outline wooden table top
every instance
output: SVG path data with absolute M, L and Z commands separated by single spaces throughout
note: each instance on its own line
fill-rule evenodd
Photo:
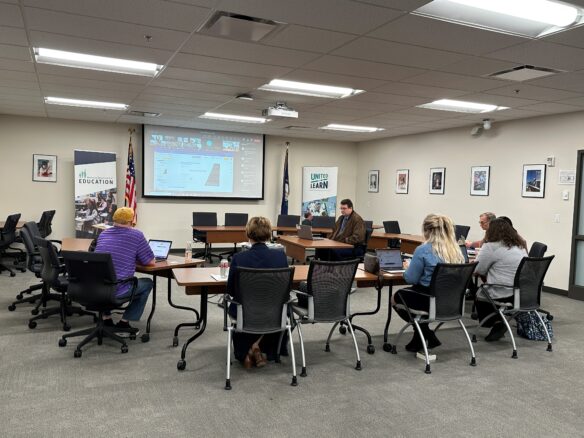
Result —
M 155 265 L 151 266 L 140 265 L 136 265 L 136 272 L 147 273 L 166 270 L 171 269 L 180 268 L 195 267 L 201 265 L 205 263 L 205 259 L 192 259 L 187 262 L 183 256 L 169 255 L 167 260 L 159 261 L 155 262 Z
M 193 225 L 192 228 L 197 230 L 200 231 L 216 231 L 221 232 L 221 231 L 225 232 L 240 231 L 245 231 L 246 227 L 247 226 L 197 226 Z
M 75 238 L 67 237 L 62 239 L 61 249 L 67 251 L 87 251 L 93 239 L 83 238 Z
M 22 228 L 27 221 L 21 220 L 19 220 L 16 226 L 17 230 L 18 229 Z M 5 221 L 0 221 L 0 229 L 4 228 L 5 224 Z
M 397 239 L 419 243 L 423 243 L 427 240 L 423 236 L 419 235 L 409 234 L 401 234 L 391 233 L 377 232 L 373 232 L 371 237 L 387 239 Z
M 278 242 L 284 244 L 284 245 L 288 244 L 298 246 L 304 248 L 311 248 L 334 249 L 353 248 L 353 245 L 345 243 L 335 241 L 327 238 L 319 240 L 302 239 L 297 236 L 292 236 L 284 235 L 280 236 Z
M 292 233 L 297 233 L 298 229 L 297 227 L 275 226 L 274 228 L 273 226 L 273 231 Z M 322 227 L 312 227 L 312 232 L 315 233 L 332 233 L 333 229 L 334 228 Z

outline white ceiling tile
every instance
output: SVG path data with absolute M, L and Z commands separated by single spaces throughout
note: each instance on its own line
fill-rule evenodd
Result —
M 24 47 L 11 45 L 0 44 L 0 58 L 4 58 L 25 61 L 32 61 L 32 57 L 30 49 L 28 47 Z
M 33 8 L 25 8 L 28 30 L 35 31 L 54 33 L 103 41 L 117 42 L 122 41 L 130 45 L 159 49 L 176 50 L 189 35 L 189 33 L 151 27 L 82 16 Z M 153 36 L 150 41 L 145 40 L 145 35 Z
M 556 103 L 562 103 L 570 105 L 579 106 L 584 106 L 584 96 L 581 97 L 575 98 L 573 98 L 559 101 Z
M 406 15 L 375 30 L 367 36 L 437 49 L 474 55 L 479 55 L 497 50 L 527 41 L 525 38 L 479 29 L 448 22 L 415 15 Z
M 481 78 L 442 72 L 431 71 L 426 73 L 402 80 L 403 82 L 446 88 L 454 88 L 469 91 L 481 91 L 499 87 L 507 83 L 500 80 Z
M 192 5 L 204 7 L 209 8 L 215 7 L 216 5 L 216 0 L 167 0 L 168 3 L 174 3 Z
M 334 86 L 345 87 L 363 90 L 371 90 L 384 84 L 386 82 L 380 80 L 365 78 L 361 78 L 354 76 L 346 76 L 338 74 L 306 70 L 295 70 L 281 77 L 283 79 L 294 81 L 314 83 Z
M 557 113 L 572 112 L 582 111 L 581 107 L 554 102 L 543 102 L 538 104 L 526 105 L 519 108 L 521 109 L 549 114 L 553 113 Z
M 35 81 L 24 81 L 12 79 L 4 79 L 0 81 L 0 84 L 4 87 L 19 89 L 33 90 L 38 92 L 40 89 L 38 83 Z
M 394 9 L 406 12 L 412 11 L 426 4 L 431 2 L 433 0 L 353 0 L 358 3 L 370 4 Z
M 266 77 L 262 78 L 255 78 L 247 76 L 243 76 L 232 74 L 225 74 L 214 72 L 209 72 L 186 69 L 175 67 L 168 67 L 164 71 L 159 77 L 164 78 L 210 83 L 245 87 L 256 88 L 264 84 L 270 80 Z
M 249 62 L 290 67 L 298 67 L 308 62 L 317 58 L 319 54 L 274 47 L 264 46 L 260 44 L 236 41 L 228 39 L 199 35 L 195 35 L 181 48 L 181 52 L 214 57 L 232 59 Z
M 35 73 L 33 72 L 14 71 L 10 70 L 0 70 L 0 84 L 5 80 L 14 80 L 25 81 L 29 82 L 36 83 L 37 77 Z
M 584 68 L 584 49 L 575 48 L 547 42 L 543 41 L 532 41 L 489 53 L 486 57 L 505 60 L 513 62 L 541 67 L 570 71 Z
M 0 3 L 0 25 L 5 26 L 23 27 L 24 25 L 21 14 L 20 9 L 17 5 L 11 5 L 3 3 Z
M 492 89 L 484 94 L 489 94 L 506 96 L 537 100 L 546 101 L 555 101 L 578 97 L 579 97 L 579 94 L 567 91 L 555 89 L 533 86 L 525 83 L 513 84 L 496 89 Z
M 127 83 L 135 85 L 145 85 L 153 79 L 149 77 L 114 73 L 108 72 L 74 68 L 45 64 L 37 64 L 37 70 L 41 79 L 46 75 L 50 75 L 66 77 L 101 81 L 110 82 Z
M 139 92 L 143 89 L 143 85 L 139 84 L 122 83 L 90 79 L 86 79 L 79 77 L 72 78 L 70 77 L 46 74 L 41 74 L 39 78 L 41 84 L 56 84 L 74 87 L 85 87 L 90 89 L 92 88 L 102 90 L 115 90 L 131 92 Z
M 36 98 L 42 99 L 42 95 L 39 88 L 37 87 L 33 89 L 19 88 L 10 87 L 6 86 L 0 86 L 0 95 L 9 96 L 22 97 L 28 100 L 33 100 Z M 0 83 L 5 83 L 2 80 Z
M 461 60 L 462 55 L 449 52 L 415 46 L 370 38 L 362 37 L 332 52 L 332 54 L 377 62 L 383 62 L 421 68 L 427 68 L 432 69 L 447 65 Z
M 474 93 L 458 97 L 461 100 L 494 105 L 507 107 L 512 108 L 518 107 L 524 105 L 529 105 L 538 103 L 537 100 L 506 96 L 488 94 L 480 93 Z
M 427 102 L 427 98 L 410 96 L 406 96 L 393 94 L 374 92 L 368 92 L 351 97 L 351 100 L 363 102 L 384 103 L 395 105 L 404 106 L 414 106 L 422 104 Z
M 581 93 L 584 93 L 584 72 L 580 72 L 578 73 L 562 73 L 535 80 L 529 81 L 530 85 L 554 88 Z
M 24 5 L 50 10 L 106 19 L 155 27 L 190 32 L 200 25 L 210 13 L 210 9 L 206 8 L 159 0 L 102 0 L 98 1 L 90 0 L 24 0 Z
M 100 122 L 108 122 L 113 123 L 121 115 L 113 111 L 82 109 L 76 108 L 72 110 L 64 109 L 54 109 L 55 105 L 46 105 L 46 110 L 49 118 L 51 118 L 91 121 Z
M 217 0 L 216 7 L 218 9 L 276 21 L 356 34 L 363 34 L 403 14 L 397 11 L 372 5 L 356 3 L 348 0 L 296 0 L 292 1 L 286 0 L 257 0 L 245 2 L 238 0 Z
M 374 90 L 375 92 L 386 93 L 409 96 L 421 97 L 436 100 L 434 99 L 454 98 L 468 93 L 463 90 L 450 89 L 439 87 L 433 87 L 403 83 L 393 82 L 385 85 L 381 86 Z
M 579 26 L 579 27 L 554 34 L 543 39 L 549 42 L 571 46 L 580 48 L 584 48 L 584 26 Z
M 34 72 L 34 66 L 33 62 L 27 61 L 21 61 L 12 59 L 8 59 L 0 58 L 0 69 L 5 70 L 9 70 L 29 72 Z
M 437 70 L 453 73 L 471 76 L 486 76 L 498 72 L 514 68 L 523 64 L 480 57 L 470 56 L 466 56 L 462 60 L 446 66 L 440 67 Z
M 157 78 L 151 83 L 156 86 L 159 87 L 173 88 L 183 90 L 209 92 L 213 93 L 228 94 L 233 96 L 248 91 L 247 87 L 222 85 L 190 81 L 186 81 L 171 79 Z
M 90 88 L 83 86 L 77 86 L 62 84 L 42 84 L 42 92 L 45 97 L 58 97 L 71 98 L 85 100 L 94 100 L 114 102 L 124 103 L 128 104 L 138 96 L 138 92 L 129 92 L 121 90 L 108 90 L 96 88 Z
M 21 28 L 4 26 L 0 26 L 0 40 L 4 44 L 14 45 L 21 46 L 28 46 L 28 41 L 25 30 Z
M 392 111 L 402 110 L 408 107 L 401 105 L 395 105 L 387 103 L 383 103 L 363 102 L 353 100 L 349 98 L 329 103 L 318 107 L 319 109 L 334 108 L 338 108 L 354 110 L 359 110 L 357 111 L 352 111 L 357 115 L 356 116 L 360 115 L 362 110 L 373 112 L 384 113 Z
M 142 96 L 147 96 L 152 99 L 155 99 L 155 96 L 169 97 L 174 98 L 183 98 L 191 101 L 204 100 L 214 101 L 215 100 L 224 101 L 230 98 L 235 97 L 230 94 L 212 93 L 208 90 L 205 92 L 181 90 L 179 89 L 158 87 L 151 84 L 142 94 Z
M 354 39 L 355 35 L 295 25 L 288 25 L 280 32 L 276 33 L 273 37 L 269 36 L 262 41 L 263 44 L 273 46 L 305 51 L 326 53 Z

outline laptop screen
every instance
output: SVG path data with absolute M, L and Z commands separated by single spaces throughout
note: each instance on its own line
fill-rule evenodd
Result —
M 459 245 L 461 252 L 464 258 L 464 262 L 467 263 L 469 263 L 469 256 L 467 248 L 465 245 Z
M 400 249 L 377 249 L 376 252 L 379 262 L 379 266 L 381 270 L 399 270 L 403 269 L 401 253 Z
M 172 241 L 160 240 L 149 240 L 149 245 L 153 252 L 156 259 L 167 259 L 172 243 Z

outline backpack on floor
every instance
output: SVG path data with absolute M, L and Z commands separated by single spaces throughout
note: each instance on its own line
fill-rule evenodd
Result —
M 533 312 L 521 313 L 515 317 L 517 324 L 517 334 L 522 337 L 530 340 L 547 341 L 546 333 L 539 320 Z M 548 331 L 550 338 L 553 338 L 553 331 L 551 323 L 545 314 L 540 314 Z

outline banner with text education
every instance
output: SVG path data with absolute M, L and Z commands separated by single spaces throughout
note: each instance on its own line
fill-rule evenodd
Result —
M 337 187 L 337 183 L 338 167 L 303 167 L 303 180 L 302 205 L 301 216 L 309 211 L 315 216 L 329 216 L 336 217 Z
M 112 153 L 75 150 L 74 155 L 75 203 L 75 221 L 76 237 L 92 238 L 97 234 L 94 225 L 111 225 L 113 213 L 117 207 L 116 154 Z

